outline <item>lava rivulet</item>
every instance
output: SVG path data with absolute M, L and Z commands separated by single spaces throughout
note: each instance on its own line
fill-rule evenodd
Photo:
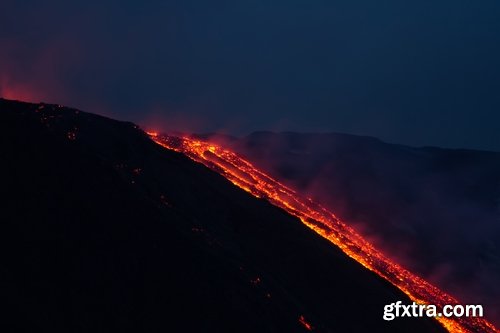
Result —
M 345 253 L 365 267 L 388 281 L 405 293 L 412 300 L 421 304 L 435 304 L 439 309 L 448 304 L 460 304 L 456 299 L 389 259 L 351 228 L 324 207 L 308 198 L 304 197 L 257 169 L 250 163 L 233 152 L 215 144 L 188 137 L 164 136 L 149 132 L 150 137 L 157 143 L 168 149 L 177 151 L 221 174 L 234 184 L 257 197 L 266 199 L 272 203 L 298 218 L 307 226 L 337 246 Z M 499 332 L 494 326 L 483 318 L 477 317 L 448 318 L 442 317 L 435 317 L 449 332 L 455 333 L 460 332 Z

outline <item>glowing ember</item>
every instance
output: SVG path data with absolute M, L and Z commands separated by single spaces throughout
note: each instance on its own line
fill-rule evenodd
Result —
M 313 330 L 313 328 L 311 324 L 307 322 L 304 316 L 302 315 L 300 316 L 299 317 L 299 322 L 303 325 L 306 330 L 311 331 Z
M 179 152 L 221 174 L 234 184 L 257 197 L 264 198 L 298 218 L 307 226 L 337 246 L 350 257 L 388 281 L 405 293 L 412 300 L 421 304 L 435 304 L 440 308 L 447 304 L 460 304 L 456 299 L 390 260 L 332 213 L 317 203 L 308 198 L 304 198 L 291 189 L 273 179 L 236 154 L 217 145 L 187 137 L 162 136 L 157 133 L 148 133 L 153 140 L 165 148 Z M 437 317 L 436 319 L 450 332 L 499 332 L 493 325 L 484 319 L 471 317 L 453 318 Z M 308 329 L 312 328 L 302 316 L 300 322 Z

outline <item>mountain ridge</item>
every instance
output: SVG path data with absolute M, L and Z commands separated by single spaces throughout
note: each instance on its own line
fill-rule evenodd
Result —
M 407 300 L 405 295 L 352 260 L 283 211 L 236 188 L 225 179 L 182 155 L 162 148 L 151 141 L 135 124 L 120 122 L 55 105 L 22 103 L 0 100 L 1 148 L 6 157 L 1 166 L 0 173 L 7 176 L 2 190 L 4 219 L 1 228 L 3 287 L 4 326 L 13 325 L 19 332 L 51 328 L 53 332 L 72 331 L 186 331 L 299 332 L 308 331 L 299 319 L 308 320 L 318 333 L 339 330 L 383 332 L 439 332 L 444 330 L 430 319 L 404 319 L 387 322 L 382 320 L 383 305 L 396 300 Z

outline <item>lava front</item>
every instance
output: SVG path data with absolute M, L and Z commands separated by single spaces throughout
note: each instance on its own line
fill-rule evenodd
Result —
M 221 174 L 234 184 L 257 197 L 266 199 L 270 202 L 297 217 L 307 226 L 338 247 L 349 256 L 368 269 L 374 272 L 391 283 L 405 293 L 412 300 L 421 304 L 434 304 L 441 308 L 447 304 L 459 304 L 458 300 L 451 296 L 389 259 L 361 236 L 324 207 L 308 198 L 302 196 L 258 169 L 237 154 L 216 144 L 189 137 L 182 137 L 163 135 L 147 132 L 156 143 L 168 149 L 183 153 L 194 160 Z M 499 332 L 493 325 L 483 318 L 475 317 L 449 318 L 438 317 L 436 319 L 450 332 L 454 333 L 463 332 Z

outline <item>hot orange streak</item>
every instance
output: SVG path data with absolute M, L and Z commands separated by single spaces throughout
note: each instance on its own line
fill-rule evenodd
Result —
M 387 258 L 356 232 L 324 207 L 308 198 L 304 198 L 291 189 L 257 169 L 250 163 L 236 154 L 215 144 L 186 137 L 163 136 L 156 133 L 148 133 L 154 141 L 165 148 L 179 152 L 221 174 L 234 184 L 257 197 L 266 199 L 276 206 L 299 218 L 305 225 L 340 248 L 342 251 L 368 269 L 374 272 L 391 283 L 405 293 L 411 300 L 421 304 L 433 304 L 440 308 L 447 304 L 460 304 L 456 299 Z M 450 318 L 439 317 L 435 318 L 450 332 L 455 333 L 462 332 L 466 333 L 479 332 L 484 333 L 499 332 L 493 325 L 483 318 L 475 317 Z

